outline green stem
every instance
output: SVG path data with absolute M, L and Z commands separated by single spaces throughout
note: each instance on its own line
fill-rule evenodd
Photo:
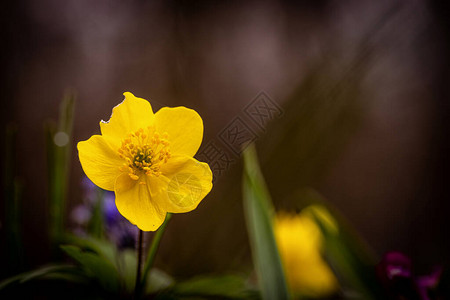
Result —
M 138 251 L 137 256 L 137 269 L 136 278 L 135 291 L 135 295 L 134 299 L 139 299 L 139 289 L 141 274 L 142 259 L 143 245 L 143 231 L 141 230 L 139 230 L 138 238 L 137 251 Z
M 159 245 L 164 232 L 172 216 L 172 214 L 171 213 L 167 213 L 164 223 L 161 226 L 157 231 L 152 241 L 152 243 L 150 247 L 145 265 L 142 279 L 141 284 L 141 285 L 142 290 L 145 286 L 149 272 L 153 264 Z

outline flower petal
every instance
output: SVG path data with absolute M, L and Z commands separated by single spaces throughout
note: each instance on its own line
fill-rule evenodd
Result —
M 145 231 L 154 231 L 158 229 L 163 222 L 166 216 L 166 211 L 162 210 L 151 196 L 148 189 L 147 184 L 140 184 L 136 181 L 131 179 L 128 174 L 122 174 L 117 179 L 115 185 L 116 205 L 120 213 L 133 224 L 137 225 L 138 228 Z
M 167 132 L 169 136 L 170 148 L 173 155 L 181 155 L 194 156 L 199 148 L 203 138 L 203 121 L 197 112 L 191 109 L 184 107 L 177 107 L 173 108 L 165 107 L 155 113 L 155 127 L 158 132 L 161 133 Z
M 168 212 L 177 213 L 189 212 L 195 209 L 203 198 L 209 193 L 212 187 L 212 173 L 207 163 L 200 162 L 191 157 L 183 156 L 171 158 L 165 165 L 161 167 L 162 175 L 158 177 L 152 177 L 148 179 L 150 191 L 162 209 Z
M 124 93 L 125 98 L 123 102 L 114 107 L 109 122 L 101 121 L 100 126 L 102 135 L 108 137 L 108 143 L 112 140 L 117 146 L 127 135 L 127 134 L 135 131 L 140 128 L 146 128 L 152 124 L 154 116 L 150 103 L 146 99 L 139 98 L 128 92 Z
M 77 144 L 79 154 L 79 158 L 83 169 L 88 178 L 96 185 L 106 190 L 114 190 L 114 184 L 117 178 L 122 172 L 118 169 L 125 162 L 118 155 L 118 153 L 112 149 L 104 138 L 99 135 L 94 135 L 86 141 L 82 141 Z

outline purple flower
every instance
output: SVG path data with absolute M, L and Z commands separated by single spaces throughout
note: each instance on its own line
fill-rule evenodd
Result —
M 399 278 L 411 278 L 411 269 L 412 267 L 410 258 L 402 253 L 398 252 L 388 252 L 384 257 L 381 263 L 383 273 L 387 278 L 389 280 L 395 280 Z
M 412 266 L 410 258 L 399 252 L 390 252 L 385 254 L 381 261 L 377 267 L 377 273 L 378 277 L 386 291 L 386 292 L 391 299 L 419 299 L 414 281 L 412 277 Z
M 87 177 L 83 177 L 81 185 L 83 190 L 83 203 L 77 206 L 71 213 L 71 218 L 75 225 L 74 232 L 78 235 L 85 236 L 96 207 L 98 208 L 99 200 L 102 205 L 100 208 L 102 213 L 104 232 L 105 236 L 111 241 L 115 243 L 120 248 L 124 248 L 129 247 L 134 248 L 138 230 L 136 226 L 132 224 L 121 215 L 117 209 L 115 202 L 115 196 L 113 192 L 107 191 L 102 191 L 90 181 Z
M 376 269 L 377 275 L 389 298 L 389 299 L 408 300 L 431 300 L 436 298 L 430 297 L 429 291 L 437 287 L 442 272 L 441 268 L 429 275 L 420 277 L 416 279 L 413 275 L 411 258 L 400 252 L 387 252 L 384 256 Z
M 97 200 L 98 196 L 98 188 L 90 179 L 85 176 L 82 179 L 81 186 L 83 193 L 83 202 L 87 203 L 88 204 L 95 204 Z
M 106 192 L 105 196 L 103 200 L 103 209 L 106 231 L 108 238 L 114 242 L 121 248 L 134 248 L 138 231 L 137 227 L 133 225 L 120 214 L 115 204 L 115 197 L 114 193 L 110 192 Z
M 111 227 L 112 226 L 116 223 L 121 221 L 121 216 L 115 204 L 115 196 L 113 192 L 106 191 L 103 200 L 103 207 L 104 219 L 107 227 Z
M 442 273 L 442 268 L 439 267 L 434 270 L 431 274 L 423 276 L 420 277 L 416 280 L 419 292 L 423 300 L 430 300 L 432 299 L 429 294 L 430 290 L 432 290 L 436 289 L 439 283 Z
M 75 223 L 80 226 L 84 226 L 87 225 L 92 216 L 92 212 L 90 208 L 86 205 L 82 204 L 80 204 L 73 209 L 70 214 L 71 218 L 74 222 Z

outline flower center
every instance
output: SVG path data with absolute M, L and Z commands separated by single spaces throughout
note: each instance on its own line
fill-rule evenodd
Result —
M 161 135 L 150 126 L 146 131 L 141 128 L 134 132 L 128 134 L 126 138 L 122 141 L 122 145 L 118 150 L 119 156 L 126 161 L 120 168 L 121 171 L 128 172 L 128 175 L 134 180 L 139 180 L 141 174 L 158 176 L 162 174 L 160 170 L 161 165 L 167 162 L 171 155 L 169 145 L 168 136 L 167 132 Z M 141 184 L 145 184 L 145 180 L 139 183 Z

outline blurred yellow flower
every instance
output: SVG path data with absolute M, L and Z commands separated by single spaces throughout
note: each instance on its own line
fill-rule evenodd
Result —
M 312 297 L 318 297 L 330 295 L 337 290 L 338 286 L 337 280 L 328 265 L 323 259 L 321 255 L 323 244 L 323 238 L 317 224 L 315 223 L 310 214 L 306 213 L 294 214 L 281 213 L 276 216 L 274 224 L 274 232 L 284 269 L 289 288 L 294 295 L 302 295 Z
M 155 231 L 163 222 L 167 212 L 174 213 L 193 211 L 212 188 L 212 173 L 208 165 L 193 158 L 203 139 L 203 121 L 195 111 L 184 107 L 169 108 L 165 107 L 154 113 L 149 102 L 126 91 L 124 101 L 115 107 L 109 122 L 100 121 L 101 135 L 94 135 L 86 141 L 79 142 L 77 147 L 82 168 L 91 181 L 103 189 L 114 191 L 116 196 L 116 206 L 121 214 L 140 229 L 146 231 Z

